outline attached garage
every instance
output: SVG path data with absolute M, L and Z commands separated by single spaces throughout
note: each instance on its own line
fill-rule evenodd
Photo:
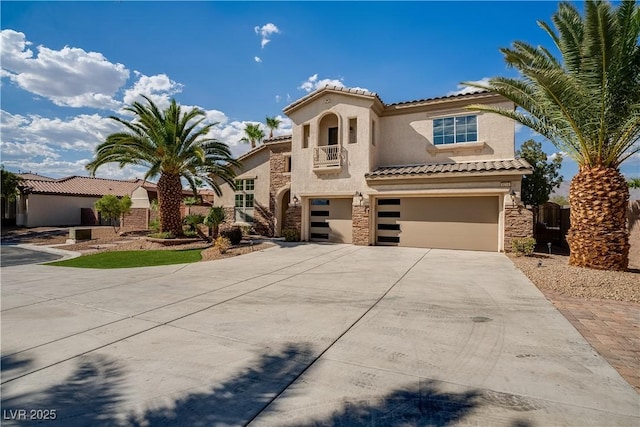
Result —
M 378 198 L 376 202 L 376 244 L 414 247 L 492 251 L 498 251 L 499 243 L 499 206 L 500 198 L 495 196 L 456 197 L 424 197 Z
M 334 198 L 332 199 L 310 199 L 310 216 L 309 220 L 310 240 L 313 241 L 340 243 L 352 243 L 352 198 Z

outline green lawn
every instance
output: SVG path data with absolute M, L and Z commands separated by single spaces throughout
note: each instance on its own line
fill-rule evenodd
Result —
M 138 251 L 112 251 L 83 256 L 67 260 L 46 264 L 56 266 L 86 268 L 106 269 L 119 268 L 128 268 L 188 263 L 197 262 L 201 260 L 201 255 L 202 249 L 193 249 L 191 250 L 160 250 Z

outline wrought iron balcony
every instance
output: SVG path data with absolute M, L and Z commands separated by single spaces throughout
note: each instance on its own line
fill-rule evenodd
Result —
M 315 147 L 314 150 L 313 165 L 314 169 L 321 168 L 337 168 L 341 167 L 342 163 L 342 157 L 341 146 L 337 145 L 329 145 L 327 146 L 323 146 Z

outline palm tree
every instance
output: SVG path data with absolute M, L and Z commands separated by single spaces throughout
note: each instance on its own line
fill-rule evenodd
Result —
M 214 124 L 202 125 L 205 114 L 202 110 L 196 108 L 183 112 L 174 99 L 165 111 L 160 111 L 150 98 L 144 96 L 146 104 L 135 102 L 124 110 L 137 116 L 130 122 L 115 116 L 109 118 L 125 126 L 125 131 L 111 134 L 96 149 L 95 159 L 85 167 L 94 175 L 99 166 L 109 163 L 117 163 L 122 167 L 126 165 L 141 165 L 148 168 L 144 180 L 160 175 L 157 185 L 159 204 L 160 232 L 168 231 L 177 236 L 183 235 L 180 207 L 182 196 L 182 187 L 181 178 L 185 179 L 197 195 L 197 183 L 203 181 L 210 185 L 217 195 L 221 195 L 219 184 L 220 180 L 229 183 L 233 189 L 235 174 L 233 167 L 240 165 L 233 157 L 227 145 L 206 135 Z
M 580 169 L 570 185 L 571 228 L 567 237 L 571 252 L 569 264 L 600 269 L 624 270 L 628 265 L 629 235 L 626 227 L 629 192 L 626 182 L 619 170 L 620 164 L 640 150 L 640 49 L 637 42 L 640 32 L 640 11 L 633 1 L 624 1 L 616 8 L 605 2 L 586 1 L 584 19 L 572 4 L 562 2 L 552 18 L 555 31 L 545 22 L 537 23 L 549 35 L 562 56 L 561 60 L 555 58 L 549 50 L 517 41 L 511 47 L 502 49 L 507 65 L 519 71 L 519 78 L 496 77 L 489 80 L 488 84 L 466 83 L 472 86 L 493 91 L 512 101 L 518 106 L 517 110 L 477 105 L 468 106 L 472 110 L 492 112 L 511 118 L 543 135 L 578 163 Z
M 224 209 L 222 206 L 213 206 L 210 210 L 204 221 L 205 225 L 209 226 L 209 234 L 213 240 L 217 239 L 219 232 L 219 226 L 225 222 L 226 217 Z
M 264 139 L 265 135 L 264 131 L 261 129 L 259 124 L 246 123 L 244 131 L 245 135 L 240 141 L 251 144 L 251 149 L 255 148 L 257 143 L 259 143 Z
M 631 178 L 627 183 L 627 184 L 630 189 L 640 189 L 640 178 Z
M 266 117 L 266 123 L 267 129 L 268 127 L 270 131 L 269 138 L 273 138 L 273 132 L 278 129 L 281 123 L 281 120 L 275 117 Z

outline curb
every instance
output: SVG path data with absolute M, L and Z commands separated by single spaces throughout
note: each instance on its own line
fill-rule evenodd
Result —
M 55 262 L 75 258 L 81 256 L 81 252 L 70 251 L 66 250 L 58 249 L 48 246 L 40 246 L 32 244 L 17 244 L 16 247 L 22 248 L 30 250 L 49 253 L 59 255 L 61 255 L 63 258 L 54 261 L 50 261 L 37 264 L 40 265 L 45 265 L 51 262 Z

